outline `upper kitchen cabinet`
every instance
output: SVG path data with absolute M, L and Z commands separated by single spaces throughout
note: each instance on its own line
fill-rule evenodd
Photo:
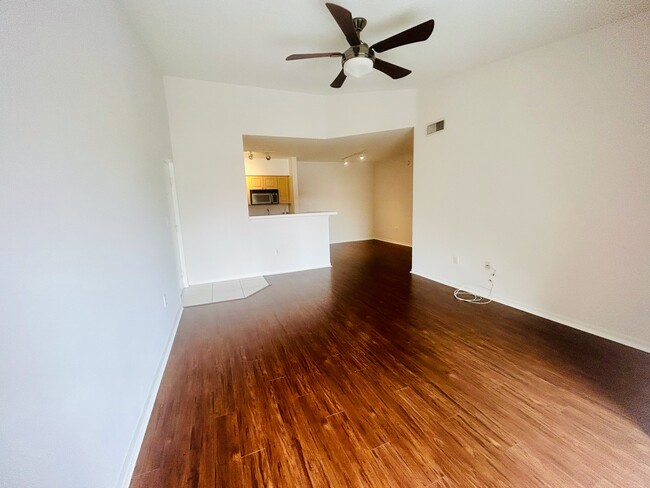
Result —
M 278 179 L 283 177 L 273 176 L 263 176 L 263 188 L 261 189 L 278 189 Z
M 264 189 L 264 177 L 260 176 L 248 176 L 247 179 L 247 186 L 249 190 L 252 189 Z
M 250 190 L 277 190 L 279 197 L 279 204 L 292 204 L 291 185 L 290 176 L 274 176 L 256 175 L 254 176 L 246 176 L 248 198 L 250 203 Z
M 249 190 L 281 190 L 281 186 L 284 186 L 288 192 L 289 180 L 290 176 L 267 176 L 261 175 L 259 176 L 247 176 L 247 186 Z

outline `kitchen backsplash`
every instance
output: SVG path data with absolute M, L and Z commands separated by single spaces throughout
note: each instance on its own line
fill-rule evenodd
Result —
M 249 216 L 277 215 L 289 212 L 289 204 L 276 204 L 274 205 L 255 205 L 249 206 Z

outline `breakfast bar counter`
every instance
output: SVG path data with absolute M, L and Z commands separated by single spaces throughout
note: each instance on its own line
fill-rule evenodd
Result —
M 332 216 L 337 215 L 337 212 L 331 211 L 319 211 L 315 212 L 308 212 L 296 213 L 278 214 L 255 216 L 250 216 L 249 219 L 253 220 L 284 219 L 289 218 L 320 217 L 321 216 Z

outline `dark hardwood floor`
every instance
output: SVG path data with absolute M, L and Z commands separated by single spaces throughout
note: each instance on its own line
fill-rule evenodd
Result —
M 502 487 L 631 487 L 650 486 L 650 355 L 500 305 L 476 306 L 455 301 L 450 288 L 410 275 L 410 249 L 376 241 L 332 245 L 333 268 L 268 277 L 271 286 L 248 299 L 185 309 L 130 487 L 237 487 L 260 486 L 297 487 Z

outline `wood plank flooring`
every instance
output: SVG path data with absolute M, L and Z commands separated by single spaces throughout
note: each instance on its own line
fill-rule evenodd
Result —
M 248 299 L 185 309 L 130 487 L 453 487 L 650 487 L 650 355 L 496 304 L 477 306 L 455 301 L 449 288 L 410 274 L 410 249 L 376 241 L 332 245 L 333 268 L 269 277 L 270 287 Z

